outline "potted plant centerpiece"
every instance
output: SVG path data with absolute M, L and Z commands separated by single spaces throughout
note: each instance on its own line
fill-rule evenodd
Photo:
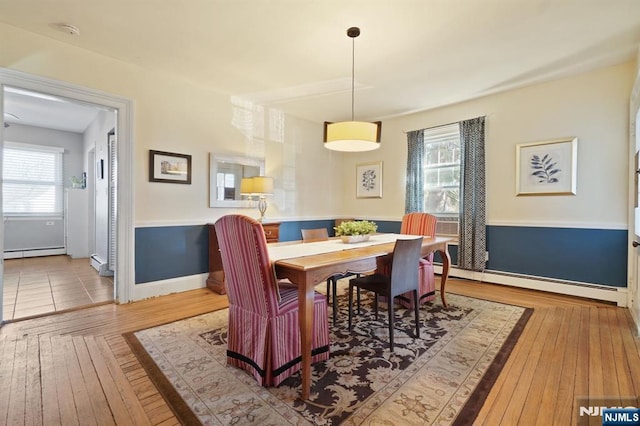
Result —
M 369 240 L 370 235 L 377 231 L 377 224 L 374 222 L 363 220 L 361 221 L 346 221 L 341 223 L 336 227 L 334 227 L 336 237 L 339 235 L 344 243 L 355 243 Z

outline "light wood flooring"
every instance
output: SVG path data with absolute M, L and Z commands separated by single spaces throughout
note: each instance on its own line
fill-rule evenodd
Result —
M 122 337 L 122 333 L 152 326 L 226 307 L 226 296 L 215 295 L 206 288 L 123 305 L 103 305 L 82 310 L 6 324 L 0 331 L 0 425 L 45 424 L 136 424 L 171 425 L 178 424 L 171 411 L 160 396 Z M 532 316 L 479 414 L 475 424 L 491 425 L 576 424 L 576 397 L 640 395 L 640 341 L 634 334 L 629 311 L 607 304 L 564 296 L 475 282 L 451 279 L 446 290 L 450 292 L 535 308 Z
M 3 305 L 2 316 L 4 321 L 24 318 L 74 309 L 102 303 L 112 302 L 114 298 L 113 277 L 100 277 L 96 270 L 91 266 L 88 258 L 73 259 L 65 255 L 11 259 L 4 260 Z

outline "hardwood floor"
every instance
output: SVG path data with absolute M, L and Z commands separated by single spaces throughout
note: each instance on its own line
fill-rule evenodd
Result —
M 227 299 L 205 288 L 123 305 L 103 305 L 82 310 L 6 324 L 0 330 L 0 424 L 116 424 L 120 425 L 135 424 L 172 425 L 178 422 L 130 350 L 121 334 L 227 307 Z M 480 412 L 475 424 L 497 425 L 536 424 L 577 424 L 577 396 L 640 396 L 640 341 L 634 334 L 628 310 L 595 301 L 469 281 L 450 279 L 446 290 L 456 293 L 534 308 L 533 314 Z

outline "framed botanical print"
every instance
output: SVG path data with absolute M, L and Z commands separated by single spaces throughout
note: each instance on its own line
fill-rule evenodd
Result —
M 356 165 L 356 198 L 382 198 L 382 161 L 377 162 L 365 163 Z
M 517 145 L 516 160 L 516 195 L 575 195 L 577 183 L 577 137 L 565 138 Z

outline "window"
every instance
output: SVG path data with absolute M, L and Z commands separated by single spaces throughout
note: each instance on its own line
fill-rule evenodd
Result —
M 235 174 L 230 173 L 226 173 L 219 172 L 217 175 L 217 200 L 234 200 L 236 197 L 235 178 Z
M 3 212 L 5 216 L 63 216 L 63 148 L 6 142 L 3 152 Z
M 460 187 L 460 161 L 461 149 L 459 124 L 453 124 L 424 130 L 425 156 L 425 211 L 440 217 L 458 217 L 459 213 Z

